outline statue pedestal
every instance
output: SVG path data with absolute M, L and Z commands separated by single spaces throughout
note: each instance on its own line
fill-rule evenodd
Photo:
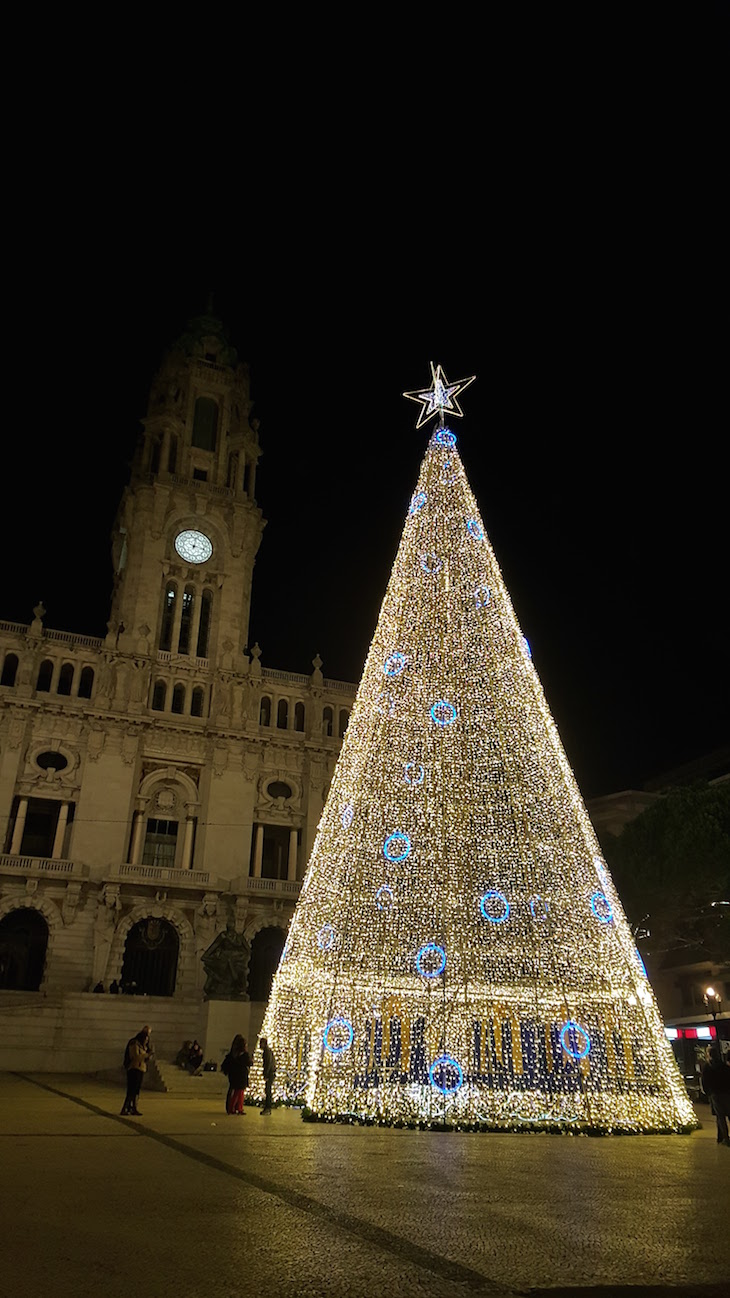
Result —
M 251 1011 L 258 1011 L 265 1007 L 242 1000 L 210 1000 L 204 1003 L 202 1018 L 202 1038 L 200 1043 L 203 1048 L 205 1062 L 211 1060 L 217 1063 L 218 1067 L 229 1050 L 234 1036 L 239 1033 L 245 1037 L 249 1053 L 253 1056 L 257 1043 L 255 1035 L 252 1040 L 250 1032 L 253 1017 Z M 260 1014 L 256 1013 L 253 1028 L 254 1033 L 258 1032 L 262 1018 Z

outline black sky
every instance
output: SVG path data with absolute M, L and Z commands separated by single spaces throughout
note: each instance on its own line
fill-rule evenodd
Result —
M 457 328 L 440 318 L 429 331 L 414 309 L 412 337 L 386 328 L 379 338 L 354 309 L 340 328 L 282 324 L 276 312 L 256 312 L 244 285 L 223 282 L 214 295 L 216 308 L 250 366 L 263 450 L 256 493 L 268 521 L 255 571 L 251 639 L 260 641 L 264 665 L 306 673 L 318 651 L 328 676 L 358 681 L 429 432 L 414 428 L 417 409 L 400 394 L 428 382 L 428 360 L 440 361 L 449 378 L 478 374 L 463 400 L 465 418 L 456 424 L 460 452 L 566 749 L 586 797 L 632 786 L 728 741 L 726 523 L 727 360 L 717 337 L 635 287 L 630 311 L 592 308 L 568 323 L 552 297 L 534 293 L 529 311 L 504 309 Z M 26 398 L 26 437 L 16 440 L 14 474 L 5 479 L 5 552 L 2 617 L 27 622 L 37 598 L 47 605 L 46 626 L 103 635 L 110 596 L 109 536 L 152 375 L 164 349 L 205 304 L 208 285 L 200 281 L 145 290 L 133 279 L 106 285 L 58 313 L 59 299 L 49 285 L 46 328 L 52 339 Z
M 717 4 L 547 9 L 522 5 L 499 11 L 480 44 L 465 30 L 444 30 L 445 62 L 426 23 L 420 62 L 372 27 L 372 55 L 313 64 L 291 45 L 298 78 L 288 85 L 278 42 L 247 62 L 245 91 L 225 132 L 225 111 L 203 110 L 176 64 L 161 112 L 131 88 L 142 66 L 132 50 L 95 104 L 62 65 L 46 89 L 48 111 L 14 124 L 4 259 L 3 561 L 0 617 L 25 623 L 42 597 L 48 627 L 104 634 L 111 586 L 109 537 L 152 376 L 164 350 L 210 293 L 251 371 L 263 452 L 256 493 L 268 522 L 256 567 L 251 632 L 269 666 L 307 673 L 318 651 L 327 675 L 358 681 L 427 439 L 400 393 L 427 383 L 429 359 L 443 364 L 448 377 L 479 376 L 464 397 L 458 447 L 564 743 L 586 797 L 630 787 L 728 742 L 727 568 L 728 312 L 726 82 L 727 10 Z

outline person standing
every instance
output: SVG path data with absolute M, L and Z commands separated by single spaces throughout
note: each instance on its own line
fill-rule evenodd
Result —
M 730 1139 L 728 1135 L 728 1118 L 730 1118 L 730 1066 L 723 1061 L 717 1043 L 707 1047 L 707 1061 L 702 1070 L 702 1087 L 710 1102 L 712 1110 L 716 1118 L 717 1130 L 717 1143 L 730 1147 Z
M 260 1043 L 262 1054 L 262 1063 L 265 1086 L 265 1099 L 264 1104 L 261 1108 L 261 1115 L 270 1114 L 272 1110 L 272 1088 L 276 1073 L 276 1066 L 274 1054 L 266 1038 L 261 1038 Z
M 137 1101 L 148 1062 L 152 1054 L 150 1039 L 150 1027 L 147 1025 L 128 1041 L 125 1052 L 124 1063 L 127 1075 L 127 1091 L 121 1115 L 132 1114 L 136 1116 L 142 1116 L 137 1106 Z
M 232 1042 L 231 1049 L 221 1065 L 221 1069 L 228 1077 L 229 1087 L 226 1103 L 226 1111 L 229 1115 L 234 1114 L 243 1115 L 243 1111 L 245 1091 L 249 1082 L 249 1072 L 252 1062 L 251 1058 L 246 1048 L 246 1041 L 242 1035 L 237 1035 Z

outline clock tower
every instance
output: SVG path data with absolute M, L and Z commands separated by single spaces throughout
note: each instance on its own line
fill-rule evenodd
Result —
M 221 322 L 211 311 L 190 321 L 184 333 L 166 354 L 151 387 L 147 414 L 113 532 L 114 588 L 107 646 L 126 653 L 146 655 L 171 664 L 184 689 L 186 674 L 220 670 L 245 670 L 253 568 L 265 523 L 254 498 L 256 466 L 260 455 L 256 420 L 252 421 L 248 366 L 240 362 Z

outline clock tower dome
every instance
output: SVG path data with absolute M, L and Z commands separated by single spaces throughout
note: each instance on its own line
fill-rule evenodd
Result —
M 150 654 L 180 670 L 245 669 L 253 569 L 265 522 L 254 498 L 256 468 L 260 454 L 256 420 L 252 420 L 248 366 L 240 362 L 221 321 L 210 311 L 189 321 L 184 333 L 168 351 L 152 384 L 147 414 L 113 532 L 114 589 L 107 644 L 127 653 Z

